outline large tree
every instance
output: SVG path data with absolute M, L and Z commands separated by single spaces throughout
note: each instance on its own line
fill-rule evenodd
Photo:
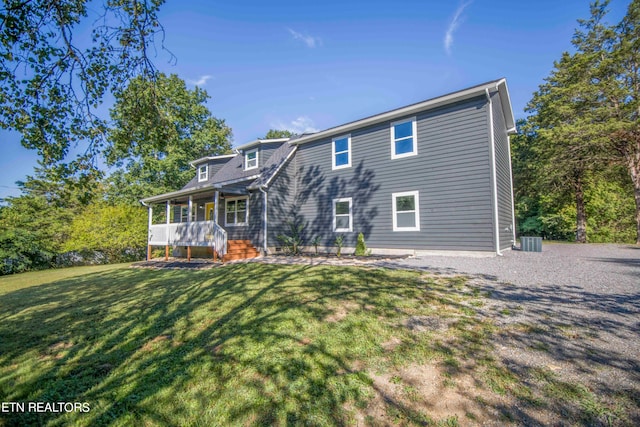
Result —
M 554 64 L 554 69 L 531 101 L 528 108 L 532 115 L 529 119 L 534 125 L 541 138 L 546 141 L 544 153 L 547 157 L 547 175 L 548 179 L 564 180 L 572 185 L 577 207 L 577 241 L 586 241 L 586 210 L 584 204 L 584 184 L 593 171 L 601 174 L 616 164 L 626 168 L 633 183 L 636 203 L 636 242 L 640 244 L 640 38 L 637 30 L 640 19 L 640 0 L 634 0 L 630 4 L 626 15 L 620 23 L 612 26 L 604 23 L 609 1 L 596 1 L 591 6 L 591 15 L 589 19 L 579 21 L 580 26 L 571 41 L 576 50 L 574 54 L 564 53 L 559 61 Z
M 150 54 L 156 50 L 156 41 L 163 33 L 156 14 L 163 0 L 106 0 L 102 2 L 90 2 L 86 0 L 3 0 L 0 10 L 0 127 L 21 132 L 23 146 L 36 150 L 47 165 L 65 160 L 71 147 L 79 143 L 84 144 L 85 150 L 81 160 L 93 160 L 104 141 L 106 122 L 95 113 L 107 93 L 120 90 L 133 76 L 141 75 L 152 79 L 155 73 Z
M 106 152 L 107 164 L 121 168 L 111 176 L 112 188 L 110 198 L 133 203 L 143 197 L 179 189 L 192 179 L 194 174 L 189 162 L 204 156 L 226 153 L 230 151 L 231 130 L 222 119 L 214 118 L 205 104 L 209 96 L 203 89 L 197 87 L 191 91 L 187 88 L 185 82 L 175 75 L 158 74 L 155 80 L 151 81 L 142 76 L 133 79 L 123 91 L 118 92 L 115 105 L 111 111 L 113 125 L 109 132 L 110 147 Z

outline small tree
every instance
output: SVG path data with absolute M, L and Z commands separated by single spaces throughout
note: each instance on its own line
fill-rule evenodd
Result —
M 286 221 L 289 228 L 289 234 L 281 234 L 277 236 L 278 239 L 282 244 L 286 250 L 294 255 L 300 254 L 300 247 L 303 242 L 302 234 L 304 227 L 304 225 L 296 221 Z
M 314 247 L 316 257 L 318 254 L 318 248 L 320 241 L 321 237 L 320 236 L 316 236 L 312 239 L 311 243 Z
M 344 235 L 340 234 L 341 235 L 336 236 L 335 241 L 335 243 L 334 243 L 337 248 L 337 252 L 336 253 L 337 257 L 339 257 L 341 256 L 341 252 L 344 242 Z
M 367 255 L 367 250 L 363 233 L 359 233 L 358 235 L 355 253 L 356 256 L 363 256 Z

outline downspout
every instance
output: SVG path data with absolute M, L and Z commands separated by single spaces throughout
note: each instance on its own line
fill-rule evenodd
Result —
M 259 190 L 263 195 L 263 247 L 264 255 L 267 256 L 268 244 L 268 240 L 267 242 L 268 236 L 268 211 L 267 207 L 268 195 L 267 191 L 265 191 L 265 187 L 261 186 Z
M 488 87 L 485 91 L 488 102 L 489 110 L 490 143 L 491 171 L 493 202 L 494 228 L 495 242 L 495 251 L 498 256 L 502 256 L 503 255 L 500 250 L 498 204 L 497 177 L 495 143 L 494 125 L 493 118 L 493 105 Z

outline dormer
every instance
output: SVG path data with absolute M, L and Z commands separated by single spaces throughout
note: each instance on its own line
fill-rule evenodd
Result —
M 218 171 L 232 158 L 238 154 L 230 154 L 232 155 L 208 156 L 190 162 L 190 165 L 196 169 L 195 181 L 199 185 L 203 184 L 209 181 L 215 174 Z
M 277 150 L 282 144 L 287 142 L 291 138 L 280 138 L 276 139 L 259 139 L 237 147 L 236 150 L 243 158 L 242 166 L 244 171 L 249 171 L 254 170 L 257 172 L 268 160 L 275 150 Z

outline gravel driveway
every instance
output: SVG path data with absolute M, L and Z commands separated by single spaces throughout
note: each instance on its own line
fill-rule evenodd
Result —
M 545 244 L 541 254 L 507 250 L 502 257 L 483 258 L 436 256 L 421 257 L 392 262 L 397 265 L 444 274 L 466 273 L 471 276 L 470 283 L 486 292 L 488 304 L 480 309 L 480 315 L 492 318 L 500 328 L 496 351 L 505 365 L 523 377 L 533 370 L 543 368 L 555 372 L 565 381 L 580 383 L 614 407 L 620 403 L 616 396 L 625 396 L 630 424 L 640 425 L 640 247 L 608 244 Z M 518 419 L 528 425 L 564 424 L 563 417 L 572 408 L 549 408 L 545 410 L 518 408 Z

